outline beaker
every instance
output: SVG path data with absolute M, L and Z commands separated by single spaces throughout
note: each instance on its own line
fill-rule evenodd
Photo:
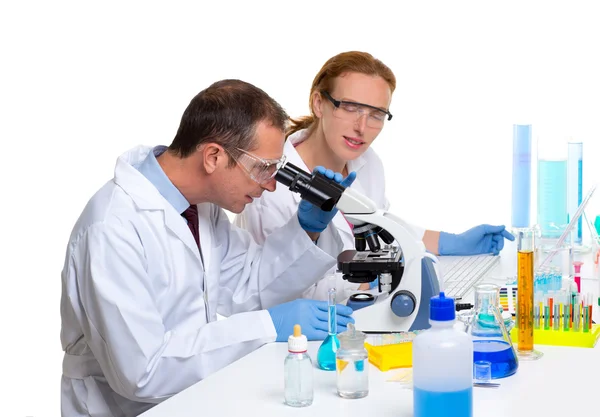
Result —
M 328 292 L 328 334 L 319 348 L 317 356 L 317 362 L 320 369 L 331 371 L 336 370 L 336 353 L 340 346 L 340 343 L 337 336 L 337 326 L 336 317 L 337 313 L 336 300 L 336 288 L 330 288 Z
M 364 344 L 367 336 L 362 332 L 356 330 L 353 323 L 349 323 L 345 332 L 339 334 L 340 347 L 336 354 L 337 362 L 336 366 L 337 370 L 337 392 L 340 397 L 356 399 L 364 397 L 368 395 L 368 353 Z
M 472 336 L 474 347 L 474 362 L 491 362 L 491 379 L 497 379 L 512 375 L 517 371 L 518 365 L 517 356 L 500 310 L 500 288 L 496 284 L 483 284 L 475 286 L 475 303 L 470 325 L 466 329 Z

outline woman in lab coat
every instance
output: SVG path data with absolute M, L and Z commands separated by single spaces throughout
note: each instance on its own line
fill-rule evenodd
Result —
M 365 52 L 345 52 L 329 59 L 314 78 L 309 99 L 311 115 L 293 121 L 286 135 L 287 139 L 284 149 L 287 160 L 305 170 L 311 172 L 315 166 L 325 166 L 344 175 L 355 170 L 357 178 L 352 187 L 369 197 L 382 209 L 389 210 L 389 203 L 386 197 L 384 171 L 381 160 L 370 146 L 382 130 L 387 120 L 393 118 L 389 109 L 396 82 L 393 72 L 379 60 Z M 501 226 L 480 225 L 458 235 L 427 230 L 413 225 L 414 231 L 423 241 L 429 252 L 445 255 L 467 255 L 483 253 L 497 253 L 503 248 L 504 238 L 515 239 Z M 258 243 L 263 242 L 268 235 L 287 221 L 296 211 L 300 200 L 298 195 L 290 193 L 285 187 L 278 187 L 275 192 L 266 194 L 246 207 L 244 211 L 236 217 L 236 224 L 250 231 Z M 319 247 L 332 256 L 337 257 L 340 241 L 345 249 L 354 249 L 355 242 L 350 224 L 345 219 L 342 213 L 337 213 L 332 222 L 321 235 L 317 243 Z M 334 280 L 341 301 L 355 291 L 369 289 L 369 284 L 356 284 L 343 280 L 339 275 Z M 302 297 L 326 300 L 331 281 L 323 279 L 303 293 Z

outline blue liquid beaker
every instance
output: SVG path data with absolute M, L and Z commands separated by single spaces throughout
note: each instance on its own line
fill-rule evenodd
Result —
M 474 313 L 467 328 L 473 339 L 474 357 L 474 362 L 487 361 L 491 363 L 491 375 L 492 379 L 502 378 L 515 374 L 518 368 L 518 359 L 504 321 L 500 312 L 499 293 L 499 286 L 492 284 L 480 284 L 475 287 L 475 302 Z
M 337 328 L 336 317 L 337 313 L 336 302 L 336 292 L 335 288 L 331 288 L 328 293 L 328 335 L 324 340 L 319 348 L 317 356 L 317 363 L 320 369 L 331 371 L 336 370 L 336 353 L 340 346 L 340 342 L 337 335 Z
M 474 340 L 474 361 L 487 361 L 491 363 L 491 375 L 492 379 L 503 378 L 515 374 L 519 365 L 512 345 L 500 340 Z

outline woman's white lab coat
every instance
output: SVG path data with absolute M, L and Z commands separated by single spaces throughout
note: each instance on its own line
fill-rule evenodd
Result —
M 267 236 L 288 221 L 296 212 L 301 199 L 299 194 L 290 192 L 285 186 L 278 184 L 275 192 L 263 194 L 261 198 L 246 206 L 245 211 L 236 217 L 235 224 L 249 231 L 258 243 L 264 242 Z M 385 210 L 389 210 L 389 203 L 385 193 L 385 186 L 384 169 L 381 161 L 373 149 L 369 148 L 366 152 L 354 160 L 348 162 L 348 172 L 356 171 L 357 177 L 351 187 L 373 200 L 378 207 Z M 339 211 L 327 228 L 321 233 L 317 243 L 321 249 L 336 259 L 340 252 L 339 248 L 340 242 L 344 250 L 355 248 L 355 240 L 349 224 Z M 306 138 L 307 130 L 302 130 L 290 136 L 286 142 L 284 152 L 288 161 L 306 171 L 310 171 L 294 147 Z M 322 279 L 302 294 L 304 298 L 327 300 L 327 292 L 331 285 L 327 279 Z M 343 300 L 358 289 L 359 285 L 343 280 L 340 274 L 336 274 L 335 284 L 339 301 Z M 413 226 L 415 233 L 422 238 L 425 229 Z M 328 273 L 334 273 L 337 268 L 336 264 Z
M 268 311 L 262 309 L 294 299 L 296 295 L 315 283 L 336 261 L 318 249 L 302 229 L 294 215 L 259 248 L 247 232 L 232 225 L 223 211 L 212 204 L 199 204 L 201 255 L 185 220 L 134 167 L 146 157 L 151 147 L 138 147 L 118 158 L 114 178 L 93 196 L 75 226 L 69 241 L 62 277 L 61 315 L 62 319 L 61 341 L 64 351 L 62 387 L 62 411 L 64 416 L 135 416 L 262 345 L 276 339 L 276 332 Z M 229 318 L 217 322 L 217 313 Z

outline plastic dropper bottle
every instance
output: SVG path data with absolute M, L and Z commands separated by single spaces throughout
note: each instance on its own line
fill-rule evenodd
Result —
M 474 358 L 472 338 L 465 332 L 454 329 L 455 319 L 455 307 L 453 298 L 446 298 L 444 293 L 440 292 L 439 296 L 432 297 L 430 301 L 430 320 L 431 328 L 417 335 L 413 341 L 413 375 L 414 417 L 427 417 L 448 415 L 448 410 L 452 410 L 452 415 L 464 417 L 472 417 L 473 413 L 473 362 Z
M 313 370 L 312 361 L 307 352 L 308 345 L 306 336 L 301 333 L 301 326 L 297 324 L 294 327 L 294 333 L 288 339 L 288 353 L 284 363 L 284 381 L 285 387 L 284 391 L 285 403 L 290 406 L 297 407 L 304 407 L 312 404 L 314 395 L 313 382 Z

